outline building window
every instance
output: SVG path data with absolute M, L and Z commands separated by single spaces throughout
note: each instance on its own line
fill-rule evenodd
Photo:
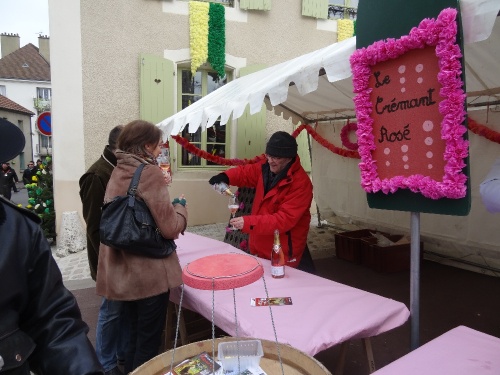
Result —
M 39 144 L 42 146 L 40 147 L 51 148 L 51 138 L 50 136 L 42 135 L 41 133 L 39 140 Z
M 195 73 L 194 78 L 189 68 L 181 68 L 178 75 L 179 82 L 178 83 L 180 100 L 178 100 L 179 106 L 179 111 L 187 107 L 193 103 L 227 83 L 227 74 L 223 79 L 219 79 L 216 72 L 205 70 L 200 70 Z M 229 137 L 226 130 L 227 126 L 221 126 L 219 121 L 216 121 L 213 126 L 204 131 L 200 128 L 194 133 L 189 133 L 187 125 L 182 132 L 182 137 L 188 140 L 195 146 L 214 155 L 225 157 L 228 151 Z M 179 148 L 178 162 L 178 168 L 185 168 L 217 166 L 218 165 L 190 153 L 183 148 Z
M 37 98 L 40 99 L 48 101 L 52 100 L 51 99 L 51 88 L 42 88 L 38 87 L 37 90 Z
M 37 91 L 37 95 L 35 99 L 34 100 L 34 106 L 38 113 L 39 113 L 52 110 L 51 109 L 51 88 L 40 88 L 40 87 L 36 89 Z
M 356 19 L 357 15 L 357 11 L 358 5 L 359 0 L 330 0 L 328 7 L 328 19 Z
M 44 134 L 39 134 L 39 141 L 38 150 L 39 156 L 43 157 L 44 156 L 48 156 L 52 155 L 52 140 L 50 136 L 42 135 Z
M 6 86 L 4 85 L 0 85 L 0 95 L 6 96 Z

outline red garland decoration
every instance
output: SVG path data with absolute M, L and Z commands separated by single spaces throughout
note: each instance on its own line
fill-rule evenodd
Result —
M 337 147 L 318 134 L 310 125 L 302 124 L 292 133 L 292 136 L 297 137 L 298 134 L 304 129 L 312 136 L 314 140 L 318 142 L 318 143 L 332 152 L 341 156 L 353 158 L 360 158 L 358 151 L 348 150 Z
M 189 152 L 197 156 L 220 165 L 234 166 L 237 165 L 252 164 L 260 161 L 265 158 L 264 154 L 257 156 L 251 160 L 247 159 L 229 159 L 220 157 L 216 155 L 213 155 L 205 151 L 198 148 L 192 144 L 186 139 L 180 136 L 171 136 L 175 141 Z
M 500 144 L 500 133 L 497 132 L 489 128 L 484 125 L 478 123 L 474 120 L 469 117 L 468 118 L 468 129 L 475 134 L 484 137 L 489 140 L 493 142 L 498 143 Z
M 343 145 L 347 148 L 351 150 L 357 150 L 358 148 L 358 142 L 354 143 L 349 140 L 349 133 L 352 131 L 356 132 L 357 128 L 357 123 L 351 123 L 348 121 L 346 125 L 342 128 L 340 135 L 341 140 Z
M 172 137 L 178 144 L 189 152 L 197 156 L 217 164 L 222 165 L 232 166 L 256 163 L 259 162 L 265 158 L 264 154 L 259 155 L 252 159 L 232 159 L 222 158 L 216 155 L 213 155 L 205 151 L 200 149 L 189 142 L 190 141 L 178 135 Z M 310 125 L 302 124 L 291 134 L 295 138 L 299 135 L 301 131 L 305 129 L 319 144 L 336 154 L 346 157 L 355 158 L 360 158 L 358 152 L 337 147 L 329 142 L 318 134 Z
M 355 144 L 349 141 L 347 135 L 349 132 L 357 129 L 357 123 L 348 123 L 341 129 L 341 136 L 342 142 L 345 147 L 350 148 L 350 150 L 337 147 L 329 142 L 318 134 L 310 125 L 302 124 L 291 134 L 295 139 L 300 133 L 304 129 L 321 145 L 334 153 L 344 157 L 356 158 L 360 158 L 359 153 L 353 149 L 349 147 L 355 145 L 357 149 L 357 143 Z M 180 136 L 171 136 L 175 141 L 189 152 L 195 155 L 220 165 L 225 165 L 232 166 L 256 163 L 264 159 L 266 155 L 262 154 L 252 159 L 228 159 L 213 155 L 194 146 L 186 139 Z M 475 134 L 484 137 L 489 140 L 500 144 L 500 133 L 493 130 L 483 125 L 468 117 L 468 129 Z

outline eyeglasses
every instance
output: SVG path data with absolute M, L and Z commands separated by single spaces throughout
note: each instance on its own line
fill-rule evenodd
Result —
M 266 154 L 265 153 L 265 157 L 269 160 L 280 161 L 284 159 L 286 158 L 280 157 L 276 157 Z

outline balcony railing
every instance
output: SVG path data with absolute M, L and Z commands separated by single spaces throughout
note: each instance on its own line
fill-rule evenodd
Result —
M 357 15 L 357 8 L 343 5 L 331 4 L 329 4 L 328 9 L 328 18 L 331 19 L 356 19 Z
M 52 110 L 51 109 L 51 102 L 52 101 L 39 98 L 34 98 L 34 107 L 37 111 L 39 113 Z

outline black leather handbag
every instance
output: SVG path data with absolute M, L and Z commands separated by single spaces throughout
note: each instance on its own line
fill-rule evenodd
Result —
M 162 236 L 146 204 L 141 200 L 136 199 L 135 195 L 142 171 L 145 165 L 141 164 L 135 172 L 131 182 L 126 196 L 117 196 L 111 201 L 103 205 L 100 226 L 100 241 L 104 244 L 111 247 L 147 257 L 156 258 L 164 258 L 169 256 L 176 248 L 175 242 L 171 239 L 167 239 Z

